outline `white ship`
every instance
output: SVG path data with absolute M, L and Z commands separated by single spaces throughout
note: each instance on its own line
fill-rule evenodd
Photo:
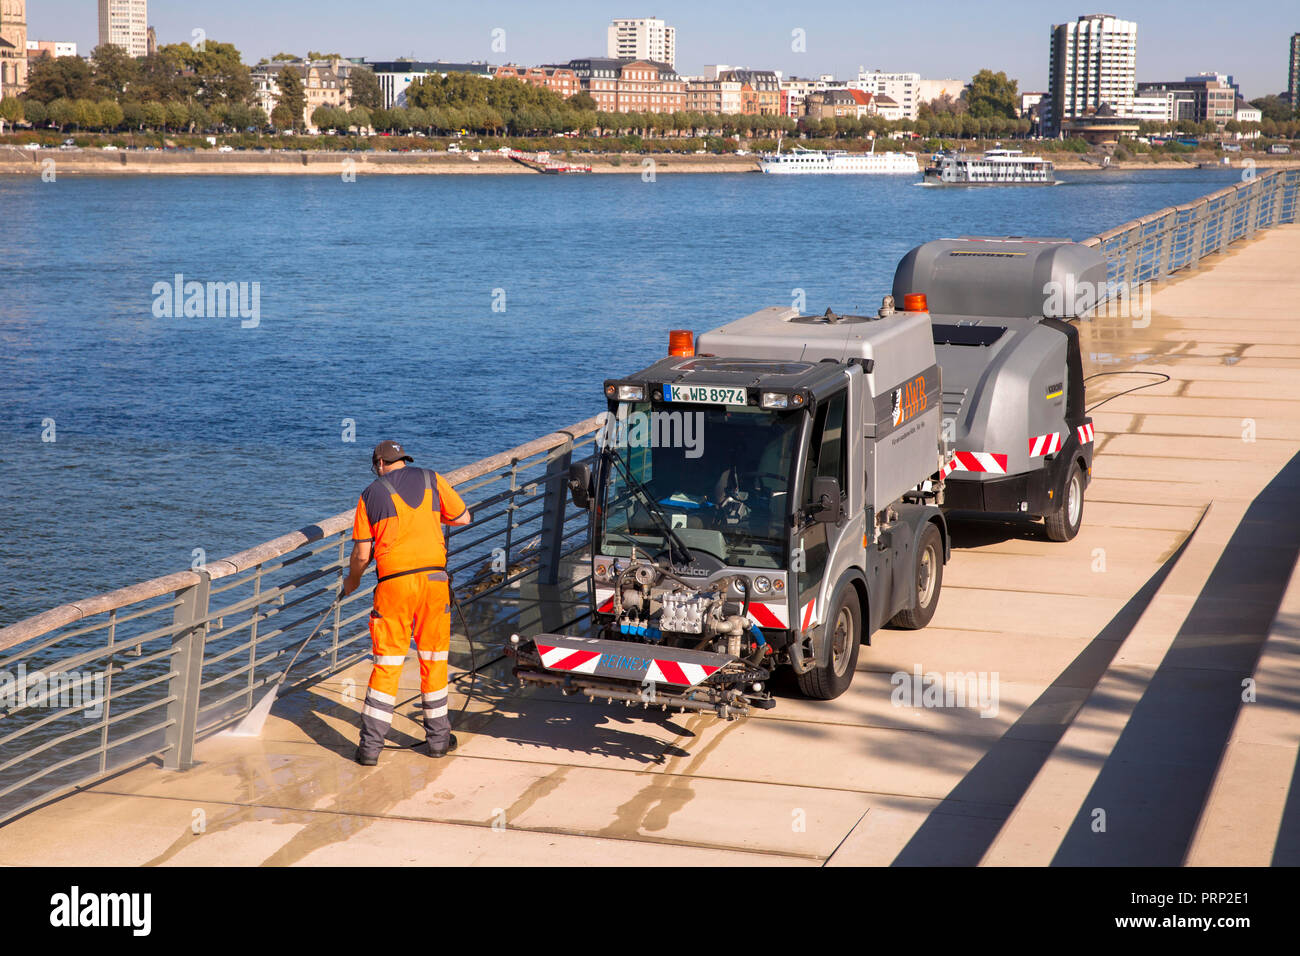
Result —
M 782 154 L 779 141 L 777 152 L 761 155 L 759 164 L 762 173 L 783 174 L 917 174 L 922 170 L 914 153 L 892 152 L 875 153 L 873 140 L 871 153 L 850 153 L 844 150 L 815 150 L 798 147 Z
M 946 153 L 936 154 L 924 173 L 924 183 L 929 185 L 1055 185 L 1054 167 L 1052 162 L 1036 156 L 1024 156 L 1020 149 L 991 149 L 980 156 Z

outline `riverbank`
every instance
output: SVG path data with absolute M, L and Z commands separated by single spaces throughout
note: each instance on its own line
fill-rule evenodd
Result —
M 0 147 L 0 174 L 40 174 L 51 159 L 57 174 L 126 175 L 148 174 L 163 175 L 341 175 L 351 172 L 360 175 L 446 174 L 467 175 L 498 174 L 541 175 L 535 171 L 498 154 L 397 153 L 283 152 L 193 152 L 70 150 L 27 150 Z M 754 156 L 658 154 L 629 154 L 555 156 L 574 164 L 591 165 L 593 173 L 639 174 L 651 167 L 655 173 L 727 173 L 758 172 Z
M 38 175 L 49 168 L 46 164 L 53 160 L 56 175 L 344 175 L 474 175 L 491 174 L 540 175 L 535 171 L 496 153 L 461 154 L 388 152 L 348 153 L 333 151 L 233 152 L 200 151 L 188 152 L 125 150 L 29 150 L 0 146 L 0 175 Z M 628 153 L 620 154 L 577 154 L 554 158 L 591 166 L 594 174 L 640 174 L 652 167 L 654 173 L 758 173 L 757 157 L 727 154 L 690 155 L 667 153 Z M 1110 165 L 1112 171 L 1196 169 L 1196 160 L 1152 160 L 1137 157 Z M 1053 158 L 1057 171 L 1099 171 L 1097 164 L 1069 158 Z M 1255 161 L 1255 169 L 1300 165 L 1300 157 L 1272 156 Z M 1240 160 L 1235 160 L 1230 168 L 1243 168 Z

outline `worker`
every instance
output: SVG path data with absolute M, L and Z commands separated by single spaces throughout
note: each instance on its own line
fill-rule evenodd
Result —
M 450 576 L 446 569 L 446 547 L 441 524 L 468 525 L 472 519 L 462 499 L 442 476 L 430 470 L 408 467 L 413 460 L 398 442 L 386 439 L 373 448 L 371 469 L 377 477 L 362 493 L 355 512 L 351 561 L 342 592 L 345 597 L 359 587 L 363 573 L 373 557 L 378 578 L 369 622 L 374 664 L 362 713 L 360 740 L 355 759 L 361 766 L 375 766 L 392 721 L 402 666 L 414 636 L 420 663 L 422 715 L 426 734 L 425 753 L 441 758 L 458 746 L 448 716 L 448 660 L 450 640 Z

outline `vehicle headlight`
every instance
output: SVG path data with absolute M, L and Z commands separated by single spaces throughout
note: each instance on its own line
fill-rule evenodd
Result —
M 617 397 L 619 401 L 640 402 L 644 400 L 645 394 L 645 390 L 643 385 L 619 385 L 617 391 Z
M 784 409 L 789 407 L 789 396 L 783 393 L 763 392 L 761 395 L 761 407 L 769 409 Z
M 772 580 L 765 576 L 757 576 L 753 581 L 753 585 L 756 592 L 760 594 L 766 594 L 770 592 L 772 588 Z

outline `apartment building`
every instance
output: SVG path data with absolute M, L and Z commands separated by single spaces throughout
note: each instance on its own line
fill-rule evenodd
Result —
M 719 73 L 719 80 L 741 83 L 741 113 L 748 115 L 767 115 L 774 116 L 780 114 L 780 78 L 776 72 L 765 70 L 728 69 Z
M 581 91 L 581 82 L 574 71 L 567 67 L 522 67 L 509 64 L 494 68 L 492 75 L 498 79 L 515 79 L 532 85 L 550 90 L 565 98 L 572 96 Z
M 1131 115 L 1136 87 L 1136 48 L 1137 24 L 1108 14 L 1089 14 L 1071 23 L 1053 25 L 1050 39 L 1048 96 L 1044 104 L 1044 133 L 1049 136 L 1059 135 L 1064 124 L 1073 119 L 1094 115 L 1103 104 L 1107 105 L 1119 116 Z
M 707 114 L 735 115 L 742 113 L 742 86 L 741 82 L 699 77 L 686 80 L 685 111 Z
M 684 110 L 686 100 L 686 83 L 668 63 L 630 58 L 592 58 L 570 60 L 567 65 L 577 76 L 582 89 L 592 96 L 599 110 L 605 112 L 638 112 L 669 113 Z
M 607 57 L 614 59 L 633 59 L 663 63 L 675 68 L 675 28 L 667 25 L 662 19 L 651 17 L 647 18 L 619 18 L 612 20 L 607 33 Z
M 116 44 L 132 57 L 144 57 L 149 51 L 147 0 L 98 0 L 98 29 L 99 45 Z

